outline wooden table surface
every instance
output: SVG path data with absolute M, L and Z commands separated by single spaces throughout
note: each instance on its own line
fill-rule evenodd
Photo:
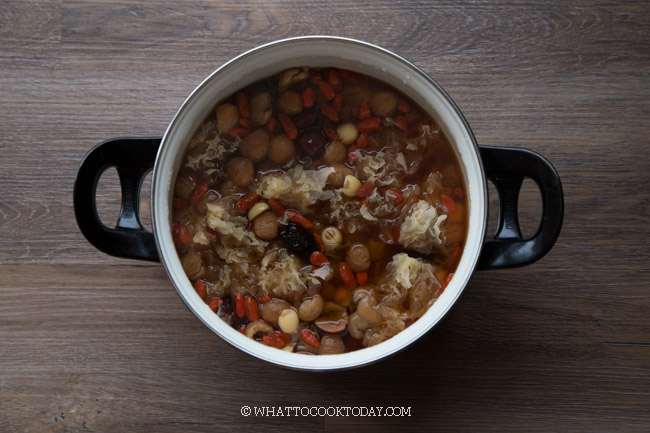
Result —
M 498 1 L 494 2 L 359 1 L 153 2 L 147 5 L 136 1 L 4 0 L 0 3 L 0 379 L 0 432 L 157 432 L 234 430 L 295 431 L 575 431 L 650 431 L 650 399 L 650 5 L 637 2 Z M 356 370 L 325 374 L 289 371 L 249 357 L 210 333 L 181 302 L 160 264 L 112 258 L 96 250 L 79 234 L 72 210 L 72 185 L 80 159 L 94 144 L 114 136 L 160 136 L 184 99 L 205 76 L 232 57 L 261 43 L 308 33 L 339 35 L 373 42 L 406 57 L 437 80 L 463 110 L 480 144 L 527 147 L 546 156 L 557 168 L 564 186 L 566 211 L 563 229 L 555 247 L 543 260 L 523 268 L 475 273 L 458 302 L 442 323 L 411 347 L 390 359 Z M 240 412 L 242 406 L 410 406 L 409 417 L 243 417 Z M 111 225 L 116 221 L 119 189 L 114 171 L 100 181 L 99 202 L 102 219 Z M 533 233 L 539 218 L 539 194 L 529 181 L 522 195 L 521 213 L 525 232 Z

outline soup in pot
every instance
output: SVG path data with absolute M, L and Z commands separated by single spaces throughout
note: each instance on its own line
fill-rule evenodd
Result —
M 346 70 L 302 68 L 288 70 L 243 88 L 220 102 L 190 140 L 182 167 L 174 185 L 172 235 L 184 270 L 198 294 L 218 316 L 247 337 L 278 349 L 305 354 L 336 355 L 376 345 L 395 335 L 420 318 L 439 297 L 451 279 L 462 254 L 467 228 L 467 207 L 463 174 L 447 137 L 433 118 L 398 90 L 378 80 Z

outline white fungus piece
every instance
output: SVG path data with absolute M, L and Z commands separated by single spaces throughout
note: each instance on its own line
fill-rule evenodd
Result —
M 258 283 L 262 293 L 270 294 L 283 299 L 297 299 L 308 289 L 307 284 L 310 278 L 316 278 L 309 275 L 306 269 L 301 268 L 302 265 L 299 259 L 283 250 L 271 250 L 263 257 L 260 268 L 257 275 Z
M 199 231 L 194 234 L 192 241 L 195 243 L 203 245 L 209 245 L 210 242 L 205 232 L 201 231 Z
M 216 125 L 216 121 L 211 120 L 200 126 L 197 132 L 190 142 L 188 148 L 192 149 L 207 142 L 207 146 L 203 152 L 197 155 L 192 155 L 192 152 L 188 153 L 186 167 L 197 170 L 201 167 L 213 168 L 227 155 L 235 152 L 242 138 L 238 137 L 226 140 L 223 136 L 219 134 Z
M 385 152 L 381 151 L 374 154 L 369 153 L 359 150 L 355 151 L 355 163 L 359 169 L 359 176 L 366 181 L 372 183 L 377 186 L 380 185 L 390 185 L 396 181 L 396 173 L 387 162 L 389 158 Z
M 378 325 L 370 327 L 363 332 L 363 343 L 366 347 L 370 347 L 382 342 L 395 335 L 405 329 L 405 319 L 401 317 L 398 311 L 394 308 L 389 307 L 385 305 L 381 305 L 379 309 L 383 320 Z
M 428 262 L 416 259 L 405 253 L 394 254 L 380 285 L 377 289 L 382 298 L 382 302 L 376 309 L 381 315 L 382 319 L 380 323 L 363 330 L 363 345 L 371 346 L 386 340 L 403 330 L 407 319 L 421 317 L 433 303 L 440 290 L 440 284 L 435 275 L 437 268 Z M 409 311 L 402 311 L 402 305 L 407 301 L 409 305 Z
M 360 213 L 366 220 L 371 221 L 375 221 L 377 220 L 370 212 L 367 205 L 363 205 L 361 206 L 360 207 Z
M 400 152 L 395 152 L 395 149 L 370 153 L 358 149 L 355 153 L 355 163 L 359 171 L 359 178 L 372 183 L 376 186 L 392 186 L 394 187 L 398 185 L 398 175 L 408 173 L 408 167 L 405 156 Z
M 444 215 L 439 215 L 435 207 L 423 200 L 419 200 L 413 207 L 400 226 L 400 243 L 406 247 L 425 254 L 431 253 L 436 249 L 444 248 L 445 237 L 442 225 L 448 216 Z
M 310 206 L 321 200 L 330 200 L 335 196 L 334 191 L 324 189 L 327 185 L 327 178 L 335 170 L 331 166 L 317 170 L 305 170 L 301 164 L 283 173 L 273 172 L 263 176 L 260 180 L 257 187 L 257 193 L 267 199 L 275 199 L 281 201 L 285 206 L 296 209 L 302 212 L 307 211 Z
M 365 219 L 370 221 L 387 220 L 397 217 L 399 210 L 392 199 L 390 199 L 386 192 L 383 195 L 375 188 L 370 196 L 366 198 L 367 206 L 360 206 L 360 213 Z
M 436 266 L 425 261 L 416 259 L 405 253 L 397 253 L 393 257 L 387 268 L 390 278 L 394 279 L 395 283 L 401 290 L 406 289 L 410 289 L 419 282 L 435 279 Z
M 410 151 L 422 150 L 426 147 L 428 143 L 428 139 L 440 133 L 440 127 L 436 124 L 432 125 L 426 124 L 421 124 L 421 133 L 417 136 L 413 138 L 407 140 L 406 149 Z
M 334 196 L 330 202 L 332 210 L 330 216 L 330 221 L 339 228 L 343 227 L 344 223 L 360 215 L 360 208 L 358 199 L 349 197 L 344 194 L 343 193 L 341 188 L 334 191 Z
M 415 295 L 419 298 L 430 300 L 433 296 L 434 291 L 437 291 L 440 285 L 435 275 L 437 268 L 433 264 L 410 257 L 407 253 L 400 253 L 393 256 L 392 260 L 387 267 L 387 272 L 382 281 L 380 290 L 388 295 L 384 298 L 384 302 L 389 305 L 399 305 L 410 295 Z M 421 307 L 415 313 L 421 313 Z
M 222 265 L 218 267 L 217 274 L 218 272 L 218 277 L 214 283 L 206 285 L 207 291 L 209 295 L 223 296 L 224 292 L 230 287 L 231 283 L 231 276 L 232 270 L 230 266 L 226 264 L 222 264 Z
M 220 237 L 220 241 L 216 248 L 217 254 L 228 263 L 236 263 L 249 262 L 251 259 L 251 255 L 262 255 L 268 243 L 257 238 L 252 231 L 248 230 L 248 219 L 244 216 L 238 216 L 234 215 L 227 209 L 229 206 L 225 200 L 220 200 L 216 202 L 207 203 L 207 223 L 210 228 L 217 231 Z

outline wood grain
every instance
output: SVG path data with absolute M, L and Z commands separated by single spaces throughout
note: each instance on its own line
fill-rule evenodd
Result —
M 650 151 L 650 37 L 650 5 L 646 2 L 496 1 L 491 3 L 451 1 L 258 1 L 254 2 L 7 0 L 0 3 L 0 214 L 0 430 L 40 432 L 160 432 L 232 430 L 299 431 L 618 431 L 641 432 L 650 430 Z M 435 78 L 462 108 L 480 144 L 529 147 L 549 158 L 562 176 L 566 208 L 564 228 L 554 249 L 538 263 L 522 268 L 475 274 L 456 306 L 439 326 L 403 353 L 366 368 L 329 374 L 312 374 L 281 369 L 250 357 L 211 334 L 181 303 L 160 265 L 108 257 L 90 246 L 76 228 L 71 203 L 74 175 L 82 156 L 95 144 L 109 137 L 160 135 L 188 93 L 211 71 L 240 52 L 276 39 L 307 34 L 335 34 L 373 42 L 406 57 Z M 412 416 L 400 418 L 329 417 L 242 417 L 241 406 L 408 406 Z M 522 194 L 521 215 L 526 231 L 533 232 L 539 219 L 539 193 L 530 184 Z M 102 182 L 100 212 L 108 221 L 116 216 L 117 178 L 108 176 Z

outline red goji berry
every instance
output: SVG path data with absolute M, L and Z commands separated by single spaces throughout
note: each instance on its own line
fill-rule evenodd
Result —
M 356 142 L 356 146 L 359 148 L 364 148 L 368 145 L 370 141 L 370 136 L 366 133 L 361 133 L 358 138 Z
M 260 318 L 260 314 L 259 310 L 258 305 L 254 297 L 248 296 L 245 300 L 246 315 L 250 321 L 258 320 Z
M 394 120 L 400 130 L 401 129 L 402 131 L 406 131 L 408 127 L 407 122 L 404 116 L 400 115 L 397 115 Z
M 322 112 L 326 117 L 335 122 L 339 122 L 339 118 L 337 113 L 335 109 L 329 105 L 322 103 L 320 107 Z
M 246 317 L 245 316 L 245 309 L 244 298 L 242 293 L 237 293 L 235 296 L 235 310 L 237 317 L 242 318 Z
M 449 271 L 451 271 L 455 269 L 459 262 L 462 254 L 462 248 L 458 245 L 456 245 L 448 257 L 447 262 L 445 268 Z
M 339 74 L 336 70 L 332 69 L 331 68 L 328 72 L 328 81 L 329 83 L 336 92 L 340 92 L 342 89 L 342 85 L 341 78 Z
M 368 205 L 368 202 L 366 198 L 363 198 L 360 203 L 360 207 L 366 207 L 367 209 Z
M 245 335 L 245 327 L 246 329 L 245 325 L 241 325 L 238 330 L 240 333 Z
M 338 134 L 336 130 L 333 126 L 331 120 L 328 118 L 324 118 L 322 123 L 323 125 L 323 130 L 326 136 L 332 140 L 338 140 Z
M 420 136 L 422 132 L 421 128 L 419 126 L 415 126 L 406 130 L 404 134 L 405 138 L 410 139 Z
M 284 347 L 286 343 L 284 341 L 280 336 L 273 334 L 263 335 L 262 340 L 263 344 L 268 345 L 266 346 L 274 347 L 279 349 Z
M 453 273 L 449 273 L 443 282 L 441 288 L 441 293 L 443 292 L 448 285 L 452 279 L 454 274 Z
M 190 238 L 190 234 L 189 230 L 186 226 L 174 223 L 172 227 L 173 228 L 172 232 L 175 245 L 182 245 L 188 242 Z
M 367 282 L 368 280 L 368 276 L 367 272 L 360 272 L 356 274 L 356 278 L 357 282 L 360 286 L 364 286 Z
M 260 201 L 260 197 L 257 193 L 252 195 L 247 195 L 242 197 L 236 202 L 234 206 L 234 210 L 243 212 L 247 211 Z
M 412 110 L 407 113 L 406 113 L 404 117 L 409 125 L 413 124 L 419 121 L 424 117 L 422 113 L 418 110 Z
M 386 197 L 393 201 L 395 203 L 393 204 L 398 204 L 402 202 L 404 199 L 402 192 L 398 190 L 394 189 L 391 189 L 386 192 Z
M 248 135 L 251 131 L 250 129 L 244 128 L 234 128 L 228 133 L 233 137 L 242 137 Z
M 201 201 L 203 199 L 209 188 L 209 183 L 206 181 L 197 186 L 192 193 L 189 198 L 189 203 L 193 206 L 197 206 Z
M 370 108 L 368 104 L 364 104 L 359 107 L 358 112 L 358 116 L 360 120 L 366 119 L 370 117 L 371 116 L 371 112 Z
M 462 199 L 464 196 L 464 192 L 462 188 L 460 187 L 456 187 L 454 190 L 454 195 L 457 197 Z
M 298 132 L 296 127 L 294 123 L 288 115 L 284 113 L 278 113 L 277 117 L 285 132 L 289 138 L 294 139 L 297 137 Z
M 271 300 L 270 296 L 266 295 L 264 295 L 260 297 L 260 303 L 263 304 Z
M 286 344 L 291 340 L 290 336 L 280 330 L 275 330 L 274 333 L 274 335 L 276 335 L 281 338 L 284 342 Z
M 318 85 L 319 89 L 328 101 L 331 101 L 336 95 L 336 93 L 329 82 L 322 80 L 317 83 L 319 84 Z
M 320 250 L 324 249 L 323 248 L 323 244 L 321 236 L 319 233 L 314 233 L 314 238 Z
M 194 286 L 195 290 L 201 299 L 204 299 L 207 293 L 206 286 L 204 281 L 199 279 L 195 282 Z
M 377 117 L 371 117 L 365 119 L 360 122 L 357 126 L 358 131 L 362 133 L 367 132 L 372 132 L 378 129 L 381 124 L 381 119 Z
M 343 104 L 343 98 L 342 94 L 338 93 L 332 101 L 332 106 L 337 113 L 341 111 Z
M 404 100 L 400 100 L 397 107 L 399 112 L 403 114 L 407 113 L 409 112 L 411 108 L 408 102 Z
M 211 300 L 209 304 L 208 305 L 211 310 L 215 312 L 216 312 L 223 303 L 223 302 L 220 298 L 216 298 L 212 300 Z
M 266 128 L 269 133 L 272 134 L 274 133 L 277 127 L 277 121 L 274 117 L 270 118 L 266 125 Z
M 448 209 L 449 213 L 450 214 L 451 214 L 455 213 L 456 209 L 456 205 L 453 199 L 447 195 L 441 192 L 440 197 L 442 202 L 444 206 Z
M 362 347 L 361 342 L 361 340 L 355 338 L 348 334 L 343 339 L 345 346 L 348 350 L 350 352 L 354 351 Z
M 301 94 L 303 102 L 304 107 L 306 108 L 310 108 L 314 105 L 315 101 L 315 95 L 313 90 L 311 87 L 307 87 L 307 88 L 303 90 Z
M 210 226 L 206 225 L 205 228 L 206 232 L 213 236 L 218 237 L 218 233 L 214 228 L 213 230 Z
M 344 80 L 353 79 L 358 77 L 358 76 L 355 72 L 345 69 L 340 69 L 338 70 L 340 77 Z
M 310 256 L 310 263 L 314 266 L 319 267 L 329 262 L 325 255 L 320 251 L 314 251 Z
M 345 262 L 341 262 L 339 266 L 339 272 L 344 283 L 347 288 L 351 289 L 355 289 L 357 285 L 356 279 L 353 273 Z
M 391 231 L 391 235 L 395 243 L 399 243 L 400 239 L 400 228 L 398 227 L 394 227 Z
M 364 198 L 369 197 L 372 193 L 374 191 L 375 187 L 372 183 L 368 182 L 367 182 L 360 186 L 360 187 L 357 192 L 357 197 Z
M 313 225 L 313 223 L 308 219 L 296 211 L 291 210 L 287 212 L 289 220 L 297 224 L 306 229 L 311 229 Z
M 247 98 L 244 93 L 240 91 L 235 94 L 235 100 L 240 113 L 242 117 L 246 118 L 250 116 L 250 106 Z
M 269 199 L 267 202 L 269 208 L 276 216 L 280 217 L 284 215 L 285 211 L 285 209 L 283 205 L 278 201 L 274 199 Z
M 349 152 L 348 154 L 347 161 L 349 165 L 354 165 L 356 160 L 356 154 L 357 146 L 355 145 L 351 145 L 349 148 Z
M 322 79 L 321 75 L 318 71 L 312 70 L 309 74 L 309 81 L 313 84 L 318 84 Z
M 247 129 L 251 129 L 252 125 L 252 123 L 250 120 L 250 119 L 242 117 L 243 118 L 240 118 L 238 123 L 243 127 Z
M 172 202 L 172 205 L 174 209 L 182 209 L 187 208 L 188 205 L 186 201 L 183 199 L 179 197 L 175 197 Z
M 319 348 L 320 346 L 320 342 L 317 337 L 314 333 L 308 330 L 302 330 L 301 332 L 301 336 L 304 341 L 311 346 L 315 348 Z

